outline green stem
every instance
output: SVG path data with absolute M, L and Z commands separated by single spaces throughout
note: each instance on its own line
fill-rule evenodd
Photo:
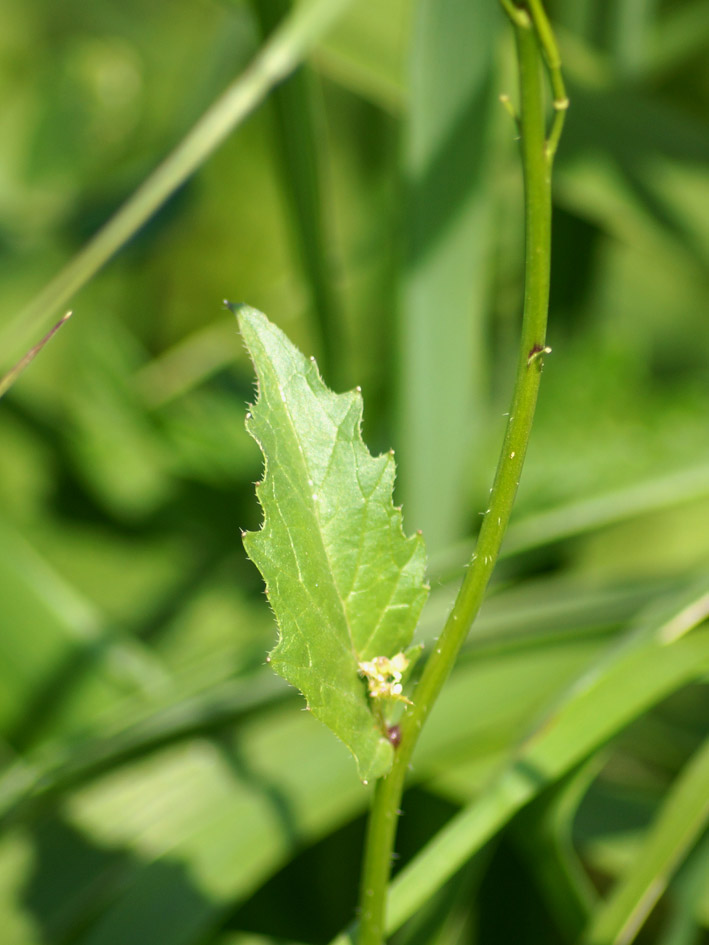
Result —
M 521 149 L 525 197 L 525 285 L 521 343 L 514 392 L 502 449 L 491 494 L 474 553 L 457 598 L 415 691 L 415 705 L 405 713 L 401 726 L 401 739 L 391 773 L 376 786 L 369 820 L 362 873 L 358 945 L 382 945 L 386 921 L 386 898 L 397 822 L 406 773 L 420 731 L 453 666 L 458 653 L 479 610 L 503 540 L 518 487 L 534 415 L 544 354 L 549 351 L 545 344 L 549 291 L 551 239 L 551 169 L 564 111 L 557 109 L 549 139 L 546 132 L 543 66 L 546 62 L 555 99 L 563 85 L 552 35 L 538 0 L 530 0 L 528 9 L 501 0 L 514 27 L 519 68 Z
M 543 8 L 540 0 L 529 0 L 529 9 L 549 74 L 553 97 L 554 118 L 547 139 L 546 148 L 549 158 L 553 160 L 563 128 L 566 110 L 570 107 L 561 70 L 561 60 L 554 35 Z

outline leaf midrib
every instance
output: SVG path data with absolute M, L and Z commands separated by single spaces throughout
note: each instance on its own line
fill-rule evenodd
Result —
M 313 501 L 313 487 L 309 485 L 313 481 L 301 442 L 288 406 L 289 402 L 285 389 L 281 386 L 279 374 L 271 356 L 264 347 L 265 358 L 270 367 L 275 379 L 275 385 L 279 395 L 276 401 L 276 410 L 281 409 L 285 415 L 302 462 L 302 468 L 305 473 L 305 485 L 307 486 L 308 504 L 318 525 L 317 532 L 320 544 L 327 566 L 327 571 L 341 611 L 354 662 L 358 663 L 358 655 L 354 645 L 352 630 L 343 598 L 336 580 L 331 558 L 324 540 L 323 531 L 317 502 Z M 303 375 L 307 383 L 310 396 L 317 400 L 317 396 L 310 385 L 307 373 Z M 326 463 L 326 470 L 323 476 L 324 482 L 334 453 L 334 445 Z M 333 421 L 336 431 L 335 438 L 340 429 Z M 286 382 L 299 375 L 294 373 Z M 313 597 L 311 591 L 308 589 L 309 596 Z

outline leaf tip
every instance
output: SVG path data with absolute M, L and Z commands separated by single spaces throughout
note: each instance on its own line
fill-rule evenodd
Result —
M 234 303 L 225 298 L 223 301 L 223 306 L 230 311 L 237 317 L 245 310 L 253 309 L 247 303 L 239 302 Z
M 244 307 L 244 303 L 233 303 L 227 299 L 223 299 L 223 306 L 234 315 L 235 315 L 238 320 L 241 309 Z
M 258 310 L 247 303 L 242 302 L 234 303 L 224 299 L 224 306 L 236 316 L 239 328 L 243 336 L 248 327 L 256 328 L 257 325 L 267 322 L 266 316 Z

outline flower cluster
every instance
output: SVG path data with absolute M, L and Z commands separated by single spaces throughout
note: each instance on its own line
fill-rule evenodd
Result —
M 402 677 L 409 665 L 409 660 L 403 652 L 399 652 L 390 659 L 384 656 L 379 656 L 369 661 L 358 662 L 359 673 L 367 679 L 369 696 L 374 699 L 381 699 L 386 698 L 412 704 L 402 693 L 403 689 Z

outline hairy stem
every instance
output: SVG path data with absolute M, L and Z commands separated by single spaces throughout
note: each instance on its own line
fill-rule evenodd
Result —
M 358 945 L 381 945 L 386 929 L 386 897 L 399 809 L 408 765 L 422 727 L 453 666 L 458 653 L 479 610 L 499 553 L 516 495 L 534 415 L 544 354 L 550 352 L 545 343 L 549 290 L 551 240 L 551 167 L 560 134 L 566 105 L 556 45 L 539 0 L 529 0 L 525 7 L 501 0 L 514 28 L 519 66 L 521 153 L 524 177 L 525 209 L 525 285 L 521 343 L 511 408 L 490 499 L 474 553 L 457 598 L 415 691 L 415 703 L 405 714 L 401 724 L 401 738 L 392 772 L 376 785 L 369 821 L 362 874 Z M 546 131 L 543 65 L 548 69 L 556 109 L 549 136 Z

